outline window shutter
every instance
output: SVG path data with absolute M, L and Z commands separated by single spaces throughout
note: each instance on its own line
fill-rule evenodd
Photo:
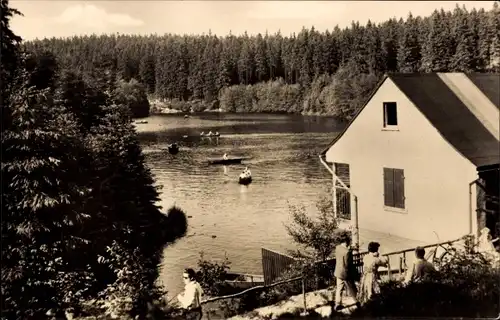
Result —
M 385 206 L 394 207 L 394 170 L 389 168 L 384 168 L 383 175 L 384 173 L 384 204 Z
M 404 170 L 400 169 L 394 169 L 394 207 L 404 209 L 405 207 L 404 183 Z

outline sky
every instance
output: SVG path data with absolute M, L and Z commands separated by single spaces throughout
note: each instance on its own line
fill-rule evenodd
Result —
M 342 28 L 350 25 L 353 20 L 365 24 L 369 19 L 373 22 L 382 22 L 393 17 L 405 19 L 410 11 L 414 15 L 428 16 L 436 9 L 452 10 L 456 4 L 463 5 L 468 9 L 477 8 L 492 9 L 494 1 L 316 1 L 150 1 L 144 0 L 126 1 L 28 0 L 10 0 L 10 6 L 22 12 L 24 16 L 12 18 L 11 28 L 26 41 L 38 38 L 65 37 L 84 34 L 118 33 L 123 34 L 162 34 L 166 33 L 185 34 L 199 34 L 211 32 L 220 36 L 230 34 L 239 35 L 246 31 L 250 34 L 264 33 L 267 31 L 272 34 L 280 30 L 283 35 L 289 35 L 294 32 L 298 33 L 304 26 L 308 28 L 312 26 L 319 31 L 331 30 L 337 25 Z

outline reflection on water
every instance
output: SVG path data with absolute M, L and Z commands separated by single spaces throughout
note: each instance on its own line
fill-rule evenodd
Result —
M 207 258 L 223 258 L 225 253 L 232 262 L 231 269 L 237 272 L 261 273 L 260 248 L 265 247 L 276 250 L 294 249 L 283 225 L 289 218 L 288 204 L 302 204 L 314 211 L 319 194 L 327 192 L 331 181 L 330 176 L 319 162 L 318 155 L 341 128 L 334 120 L 327 118 L 274 115 L 247 115 L 201 114 L 186 119 L 181 116 L 156 116 L 148 118 L 148 124 L 137 126 L 145 155 L 158 184 L 163 185 L 160 204 L 166 209 L 174 203 L 184 209 L 190 217 L 188 235 L 165 249 L 161 278 L 172 296 L 182 290 L 182 268 L 195 266 L 201 250 Z M 235 165 L 210 165 L 207 159 L 220 158 L 225 152 L 230 156 L 241 156 L 250 159 Z M 249 186 L 238 185 L 238 177 L 246 165 L 252 172 L 253 181 Z M 180 152 L 174 156 L 160 149 L 166 144 L 175 141 L 179 142 Z M 199 136 L 200 131 L 220 131 L 221 137 L 203 138 Z

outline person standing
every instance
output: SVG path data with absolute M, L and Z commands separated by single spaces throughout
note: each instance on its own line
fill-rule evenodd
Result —
M 184 310 L 184 315 L 186 319 L 191 320 L 200 320 L 202 317 L 201 298 L 203 294 L 203 291 L 196 279 L 195 271 L 190 268 L 184 270 L 183 276 L 183 280 L 185 284 L 185 291 L 177 296 L 178 301 L 180 302 L 181 306 Z
M 334 275 L 336 279 L 335 310 L 340 310 L 344 308 L 342 301 L 342 295 L 345 290 L 355 303 L 359 308 L 360 304 L 357 299 L 357 291 L 355 283 L 354 264 L 353 262 L 352 251 L 350 247 L 351 241 L 351 237 L 347 232 L 343 232 L 340 236 L 340 244 L 336 246 L 335 251 L 336 264 L 335 265 Z
M 416 260 L 413 264 L 412 267 L 407 270 L 407 272 L 404 283 L 407 284 L 420 281 L 428 275 L 436 271 L 433 265 L 425 259 L 425 249 L 421 247 L 417 247 L 415 250 Z
M 379 266 L 386 266 L 388 263 L 388 259 L 379 257 L 379 250 L 380 244 L 376 242 L 369 242 L 368 249 L 369 253 L 364 256 L 363 261 L 363 272 L 362 277 L 360 282 L 359 299 L 360 303 L 365 303 L 371 299 L 372 295 L 380 292 L 380 287 L 379 283 L 380 277 L 378 270 Z
M 481 235 L 479 236 L 478 251 L 480 253 L 487 259 L 493 263 L 498 263 L 500 260 L 500 255 L 493 244 L 499 240 L 499 238 L 493 239 L 492 238 L 489 228 L 485 227 L 485 228 L 481 229 Z

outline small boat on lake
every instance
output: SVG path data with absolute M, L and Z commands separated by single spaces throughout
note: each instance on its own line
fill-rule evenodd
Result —
M 219 164 L 238 164 L 242 162 L 245 158 L 226 158 L 228 159 L 221 158 L 223 159 L 217 159 L 209 160 L 209 163 L 214 165 Z
M 179 152 L 179 148 L 177 144 L 175 143 L 173 143 L 168 145 L 168 149 L 169 153 L 174 155 L 178 153 Z
M 140 120 L 135 122 L 137 124 L 146 124 L 149 122 L 145 120 Z
M 237 273 L 227 273 L 224 277 L 224 281 L 229 284 L 234 288 L 245 289 L 257 286 L 264 285 L 264 276 L 262 275 L 245 274 Z
M 252 177 L 250 176 L 241 174 L 239 177 L 239 184 L 246 185 L 250 184 L 252 181 Z
M 252 178 L 250 170 L 247 169 L 249 168 L 245 168 L 245 170 L 240 174 L 239 179 L 239 184 L 246 185 L 250 184 L 252 182 Z

